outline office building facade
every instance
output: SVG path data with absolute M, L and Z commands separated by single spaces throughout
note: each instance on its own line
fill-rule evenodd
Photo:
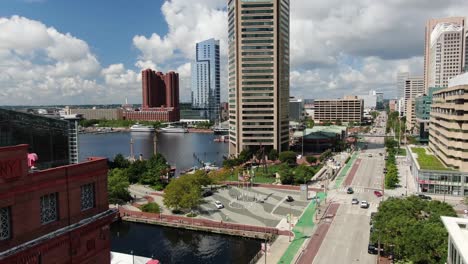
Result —
M 465 132 L 468 130 L 468 72 L 453 78 L 450 82 L 448 88 L 439 90 L 433 93 L 431 110 L 430 114 L 429 141 L 429 146 L 439 159 L 443 161 L 448 166 L 462 172 L 468 172 L 468 152 L 465 151 L 468 149 L 468 133 Z
M 95 158 L 79 164 L 70 165 L 32 172 L 28 159 L 28 145 L 16 145 L 18 146 L 0 147 L 0 167 L 9 169 L 1 169 L 0 175 L 0 263 L 110 263 L 110 234 L 109 227 L 117 212 L 109 209 L 107 194 L 107 158 Z
M 79 153 L 73 153 L 71 158 L 69 146 L 70 138 L 69 123 L 64 120 L 26 113 L 3 109 L 0 109 L 0 147 L 23 144 L 28 144 L 31 152 L 36 153 L 39 157 L 36 166 L 39 168 L 47 168 L 65 165 L 73 163 L 75 159 L 73 157 Z
M 343 99 L 316 99 L 314 102 L 315 111 L 314 109 L 314 120 L 318 122 L 326 122 L 330 121 L 333 122 L 337 121 L 348 122 L 362 123 L 363 119 L 364 101 L 354 96 L 347 96 Z
M 461 218 L 441 216 L 441 219 L 448 233 L 448 245 L 447 264 L 468 264 L 468 218 Z
M 290 98 L 289 103 L 289 107 L 290 121 L 294 121 L 299 122 L 303 120 L 304 120 L 305 116 L 304 102 L 302 99 Z
M 425 43 L 424 66 L 424 79 L 425 93 L 427 94 L 430 87 L 446 87 L 450 78 L 460 73 L 465 64 L 465 45 L 466 38 L 464 38 L 465 28 L 465 17 L 450 17 L 448 18 L 431 19 L 426 23 L 425 32 Z
M 220 121 L 220 50 L 220 44 L 219 40 L 209 39 L 196 44 L 196 54 L 195 59 L 192 63 L 191 67 L 192 71 L 192 81 L 191 85 L 192 89 L 191 93 L 192 101 L 192 108 L 200 111 L 200 118 L 208 119 L 212 122 L 216 123 Z
M 288 149 L 289 143 L 289 49 L 289 0 L 269 0 L 259 1 L 229 0 L 228 5 L 228 22 L 229 64 L 228 68 L 229 108 L 229 132 L 230 138 L 229 151 L 231 155 L 237 155 L 244 149 L 254 149 L 263 146 L 267 148 L 273 148 L 280 152 Z

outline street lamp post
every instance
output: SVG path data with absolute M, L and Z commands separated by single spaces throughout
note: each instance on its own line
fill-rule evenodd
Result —
M 289 206 L 290 204 L 290 208 L 289 223 L 289 242 L 291 242 L 292 222 L 292 205 L 290 202 Z

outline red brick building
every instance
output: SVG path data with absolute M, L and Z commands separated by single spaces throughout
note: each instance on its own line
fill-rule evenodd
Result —
M 27 153 L 29 145 L 20 145 L 0 148 L 0 263 L 110 263 L 110 241 L 109 226 L 116 214 L 115 210 L 109 210 L 107 192 L 107 160 L 102 158 L 91 158 L 86 162 L 39 171 L 31 172 L 28 167 Z
M 124 111 L 123 116 L 125 120 L 148 121 L 176 122 L 180 120 L 180 110 L 173 108 L 152 108 L 144 110 L 136 111 Z
M 141 111 L 128 111 L 124 112 L 124 119 L 129 120 L 176 122 L 180 120 L 179 91 L 179 78 L 178 73 L 172 72 L 165 74 L 161 72 L 156 72 L 150 69 L 142 70 L 142 107 Z

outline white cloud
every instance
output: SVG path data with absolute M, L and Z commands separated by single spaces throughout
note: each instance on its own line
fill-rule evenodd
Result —
M 122 102 L 126 96 L 139 101 L 139 83 L 138 74 L 130 70 L 125 70 L 122 64 L 111 65 L 103 70 L 95 55 L 91 52 L 88 44 L 84 41 L 75 37 L 68 33 L 64 34 L 51 27 L 48 27 L 40 22 L 17 16 L 13 16 L 9 18 L 0 18 L 0 105 L 74 104 L 101 103 L 109 103 Z

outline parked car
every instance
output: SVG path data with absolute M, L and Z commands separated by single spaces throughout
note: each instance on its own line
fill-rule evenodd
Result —
M 372 157 L 374 156 L 370 153 L 369 152 L 368 157 Z
M 286 201 L 289 202 L 293 202 L 294 200 L 292 196 L 287 196 Z
M 219 201 L 215 201 L 214 203 L 217 209 L 221 209 L 224 208 L 224 205 Z
M 365 209 L 369 208 L 370 205 L 369 204 L 367 201 L 361 201 L 360 207 L 362 208 L 366 208 Z
M 431 200 L 433 199 L 429 196 L 423 194 L 419 194 L 418 197 L 424 200 Z
M 359 204 L 359 200 L 356 198 L 352 198 L 352 204 L 354 205 L 355 204 Z
M 207 197 L 213 195 L 213 192 L 210 190 L 204 190 L 202 194 L 203 197 Z
M 347 190 L 347 194 L 353 194 L 354 192 L 353 188 L 352 187 L 348 187 Z
M 384 196 L 383 195 L 382 192 L 375 190 L 377 191 L 374 191 L 375 196 L 380 197 Z

